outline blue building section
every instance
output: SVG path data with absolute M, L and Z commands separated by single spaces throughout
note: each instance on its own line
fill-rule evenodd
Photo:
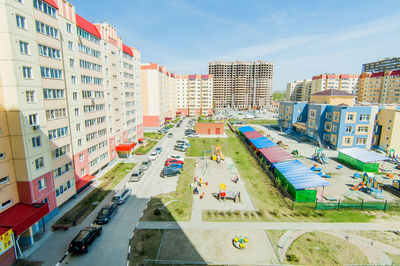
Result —
M 285 132 L 302 135 L 315 142 L 330 148 L 335 149 L 355 147 L 370 149 L 374 132 L 375 120 L 376 115 L 382 107 L 374 106 L 354 106 L 338 105 L 318 104 L 295 102 L 281 102 L 279 110 L 279 119 L 278 124 Z

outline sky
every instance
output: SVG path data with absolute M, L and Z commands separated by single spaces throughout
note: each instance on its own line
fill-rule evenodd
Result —
M 262 60 L 274 62 L 273 90 L 286 90 L 286 84 L 295 80 L 310 79 L 315 75 L 326 73 L 360 73 L 363 63 L 371 62 L 388 57 L 400 57 L 400 0 L 327 0 L 311 1 L 289 0 L 244 0 L 116 0 L 110 1 L 88 0 L 70 0 L 79 15 L 94 23 L 106 21 L 116 28 L 125 44 L 136 47 L 141 53 L 141 62 L 154 62 L 164 65 L 169 71 L 181 74 L 208 74 L 208 62 L 219 61 L 253 61 Z

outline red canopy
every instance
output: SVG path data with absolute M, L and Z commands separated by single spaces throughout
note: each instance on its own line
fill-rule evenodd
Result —
M 120 144 L 116 147 L 116 151 L 118 152 L 125 151 L 130 151 L 134 148 L 136 144 L 134 143 L 130 144 Z
M 262 155 L 270 162 L 273 163 L 291 160 L 295 159 L 290 154 L 281 148 L 277 146 L 272 146 L 274 147 L 263 148 L 259 150 Z
M 16 236 L 21 234 L 31 226 L 37 222 L 49 213 L 49 208 L 47 203 L 35 203 L 31 205 L 20 202 L 0 214 L 0 227 L 7 227 L 12 229 Z
M 83 187 L 88 183 L 96 177 L 94 176 L 88 175 L 84 175 L 86 176 L 80 178 L 76 183 L 76 189 L 77 191 Z
M 263 137 L 263 136 L 260 132 L 256 131 L 249 131 L 251 132 L 247 132 L 243 133 L 247 139 L 251 139 Z
M 139 138 L 138 141 L 144 141 L 144 139 L 143 138 Z
M 44 0 L 44 2 L 45 2 L 51 6 L 58 10 L 59 9 L 57 3 L 53 0 Z

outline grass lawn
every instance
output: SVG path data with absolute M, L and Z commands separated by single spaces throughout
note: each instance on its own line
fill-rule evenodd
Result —
M 151 198 L 145 210 L 143 215 L 142 220 L 147 221 L 188 221 L 190 220 L 192 204 L 192 189 L 190 185 L 193 181 L 195 166 L 195 159 L 190 159 L 186 158 L 185 161 L 184 167 L 182 171 L 178 182 L 177 187 L 175 192 L 168 193 L 159 195 Z
M 245 123 L 252 125 L 250 124 L 257 125 L 277 125 L 278 123 L 278 121 L 276 120 L 258 119 L 241 119 L 237 120 L 231 120 L 234 121 L 242 121 L 247 122 Z
M 284 234 L 287 231 L 285 230 L 270 230 L 266 232 L 276 253 L 277 255 L 278 253 L 278 244 L 280 239 Z
M 159 133 L 155 133 L 145 132 L 144 135 L 145 138 L 160 140 L 164 137 L 164 134 Z
M 97 204 L 101 202 L 109 193 L 127 174 L 127 170 L 132 170 L 136 165 L 132 163 L 120 163 L 113 168 L 109 171 L 102 177 L 98 180 L 102 181 L 98 187 L 97 187 L 84 198 L 70 210 L 59 219 L 55 224 L 60 225 L 75 225 L 81 222 L 90 214 L 92 210 L 96 208 Z
M 356 246 L 351 244 L 346 241 L 325 233 L 319 232 L 311 232 L 303 235 L 294 241 L 287 252 L 287 255 L 293 254 L 300 260 L 297 262 L 285 260 L 285 263 L 304 265 L 332 265 L 355 264 L 368 264 L 368 259 L 360 249 Z
M 356 235 L 357 235 L 371 239 L 396 247 L 400 249 L 400 240 L 399 235 L 396 234 L 392 231 L 352 231 L 348 233 L 350 233 Z
M 292 210 L 290 208 L 292 201 L 281 194 L 270 179 L 247 149 L 244 143 L 235 135 L 231 131 L 227 130 L 228 138 L 192 138 L 190 141 L 191 147 L 188 149 L 187 156 L 194 157 L 202 157 L 203 150 L 211 150 L 219 144 L 221 145 L 223 154 L 232 158 L 241 176 L 245 180 L 247 190 L 251 197 L 254 204 L 260 215 L 249 215 L 243 220 L 252 221 L 259 221 L 260 219 L 266 221 L 295 221 L 299 220 L 306 221 L 347 222 L 368 222 L 375 216 L 365 212 L 347 210 L 341 211 L 314 211 L 312 208 L 313 204 L 307 204 L 307 208 L 300 208 Z M 239 220 L 243 217 L 239 215 L 228 216 L 221 212 L 220 215 L 207 215 L 206 220 L 213 221 L 224 221 Z
M 391 265 L 400 265 L 400 255 L 391 254 L 387 253 L 387 254 L 390 258 L 391 259 L 393 264 Z
M 216 122 L 216 120 L 215 120 L 210 117 L 198 117 L 197 121 L 200 122 L 211 122 L 209 123 L 213 122 Z
M 134 153 L 137 154 L 145 154 L 149 152 L 157 143 L 159 141 L 148 141 L 146 144 L 140 147 L 136 150 L 135 151 Z
M 170 122 L 174 124 L 175 124 L 179 122 L 181 119 L 182 118 L 178 117 L 172 121 Z
M 144 265 L 144 260 L 155 260 L 157 256 L 159 247 L 161 243 L 163 232 L 162 230 L 136 230 L 133 237 L 130 245 L 131 249 L 129 260 L 129 265 Z

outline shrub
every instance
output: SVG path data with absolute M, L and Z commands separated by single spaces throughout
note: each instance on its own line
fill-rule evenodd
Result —
M 301 260 L 294 254 L 287 254 L 286 257 L 287 257 L 287 261 L 292 262 L 298 262 Z
M 249 212 L 248 211 L 244 211 L 243 214 L 246 218 L 247 217 L 249 216 Z
M 274 216 L 278 216 L 279 214 L 279 213 L 278 209 L 274 208 L 273 210 L 269 211 L 270 214 Z
M 263 217 L 264 215 L 264 210 L 262 209 L 258 210 L 257 209 L 256 213 L 258 216 Z
M 230 217 L 232 216 L 232 212 L 233 211 L 229 210 L 227 211 L 226 212 L 227 216 Z
M 235 216 L 239 216 L 241 213 L 241 212 L 237 210 L 233 212 Z
M 154 211 L 154 215 L 157 216 L 161 215 L 161 212 L 157 207 Z

